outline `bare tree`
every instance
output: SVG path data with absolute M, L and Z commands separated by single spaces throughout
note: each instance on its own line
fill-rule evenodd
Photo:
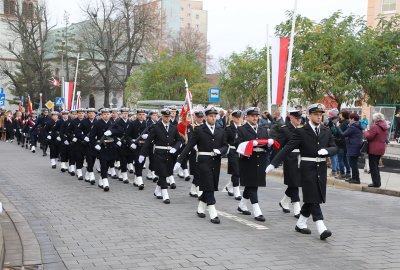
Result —
M 47 9 L 44 0 L 40 4 L 20 6 L 19 1 L 16 1 L 16 6 L 14 14 L 5 18 L 10 32 L 10 36 L 14 38 L 12 42 L 7 46 L 3 47 L 17 59 L 16 71 L 11 70 L 9 65 L 5 63 L 1 65 L 2 69 L 2 73 L 6 75 L 16 87 L 15 92 L 16 95 L 24 95 L 28 93 L 34 101 L 38 96 L 41 91 L 45 99 L 51 96 L 49 80 L 51 75 L 49 67 L 45 60 L 45 57 L 47 52 L 46 43 L 48 39 L 49 32 L 54 26 L 49 26 Z

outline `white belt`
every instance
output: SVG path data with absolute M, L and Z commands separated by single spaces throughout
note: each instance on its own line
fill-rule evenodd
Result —
M 218 155 L 214 152 L 198 152 L 197 155 L 200 156 L 215 156 Z
M 155 149 L 170 150 L 174 147 L 168 146 L 154 146 Z
M 257 147 L 259 148 L 255 148 L 254 147 L 253 152 L 266 152 L 266 150 L 262 148 L 261 148 Z
M 235 146 L 231 146 L 230 144 L 229 148 L 232 149 L 236 149 L 236 147 Z
M 295 149 L 291 152 L 294 153 L 299 153 L 301 151 L 299 149 Z
M 322 157 L 310 158 L 312 157 L 301 157 L 301 160 L 304 161 L 308 161 L 320 163 L 321 162 L 325 162 L 326 160 L 326 158 Z

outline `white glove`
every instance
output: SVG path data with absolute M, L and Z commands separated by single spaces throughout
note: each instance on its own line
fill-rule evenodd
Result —
M 176 162 L 174 166 L 173 171 L 175 171 L 179 169 L 180 167 L 181 169 L 181 164 L 178 162 Z
M 99 151 L 101 150 L 101 146 L 100 145 L 96 145 L 94 148 Z
M 257 146 L 258 144 L 259 143 L 255 140 L 253 140 L 253 146 Z
M 218 155 L 221 155 L 221 153 L 219 149 L 213 149 L 213 152 Z
M 77 138 L 75 136 L 72 140 L 73 142 L 77 142 Z
M 51 140 L 51 136 L 49 134 L 47 137 L 48 140 Z
M 117 144 L 120 148 L 122 145 L 121 141 L 117 141 L 116 145 Z
M 85 142 L 89 142 L 90 141 L 88 137 L 85 137 L 84 140 Z
M 65 145 L 69 145 L 69 143 L 67 140 L 65 141 L 64 142 Z
M 274 144 L 274 140 L 272 139 L 268 139 L 268 147 L 270 147 Z
M 170 154 L 175 154 L 177 150 L 175 148 L 171 148 L 169 151 Z
M 132 143 L 130 146 L 130 148 L 135 149 L 137 148 L 136 144 Z
M 266 173 L 267 174 L 275 169 L 275 166 L 271 164 L 269 165 L 268 165 L 265 171 Z
M 148 138 L 148 134 L 144 134 L 140 136 L 144 139 L 147 139 Z
M 143 163 L 145 159 L 146 158 L 142 155 L 140 155 L 138 159 L 139 164 L 140 163 Z
M 196 145 L 192 148 L 196 151 L 198 151 L 197 145 Z
M 61 138 L 59 136 L 55 139 L 58 141 L 61 141 Z
M 327 150 L 325 149 L 321 149 L 318 151 L 318 155 L 323 156 L 325 156 L 329 154 Z
M 107 136 L 111 136 L 112 134 L 113 133 L 109 130 L 108 130 L 104 132 L 104 135 Z

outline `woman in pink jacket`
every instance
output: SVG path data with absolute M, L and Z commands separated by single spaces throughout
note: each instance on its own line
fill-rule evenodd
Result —
M 385 147 L 387 139 L 388 133 L 388 128 L 384 118 L 384 115 L 380 113 L 375 113 L 373 116 L 373 123 L 369 130 L 365 131 L 364 135 L 368 142 L 368 151 L 370 171 L 372 180 L 372 184 L 368 185 L 370 187 L 377 187 L 377 188 L 381 186 L 381 181 L 379 167 L 378 168 L 380 158 L 384 155 L 385 151 Z

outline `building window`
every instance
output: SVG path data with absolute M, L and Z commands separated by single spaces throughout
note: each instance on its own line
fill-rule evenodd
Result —
M 389 12 L 396 11 L 396 0 L 383 0 L 382 3 L 382 12 Z
M 25 0 L 22 5 L 22 12 L 23 16 L 32 17 L 33 15 L 33 3 L 29 1 L 27 1 Z
M 15 0 L 4 0 L 4 14 L 7 15 L 15 15 L 16 11 L 16 4 Z

